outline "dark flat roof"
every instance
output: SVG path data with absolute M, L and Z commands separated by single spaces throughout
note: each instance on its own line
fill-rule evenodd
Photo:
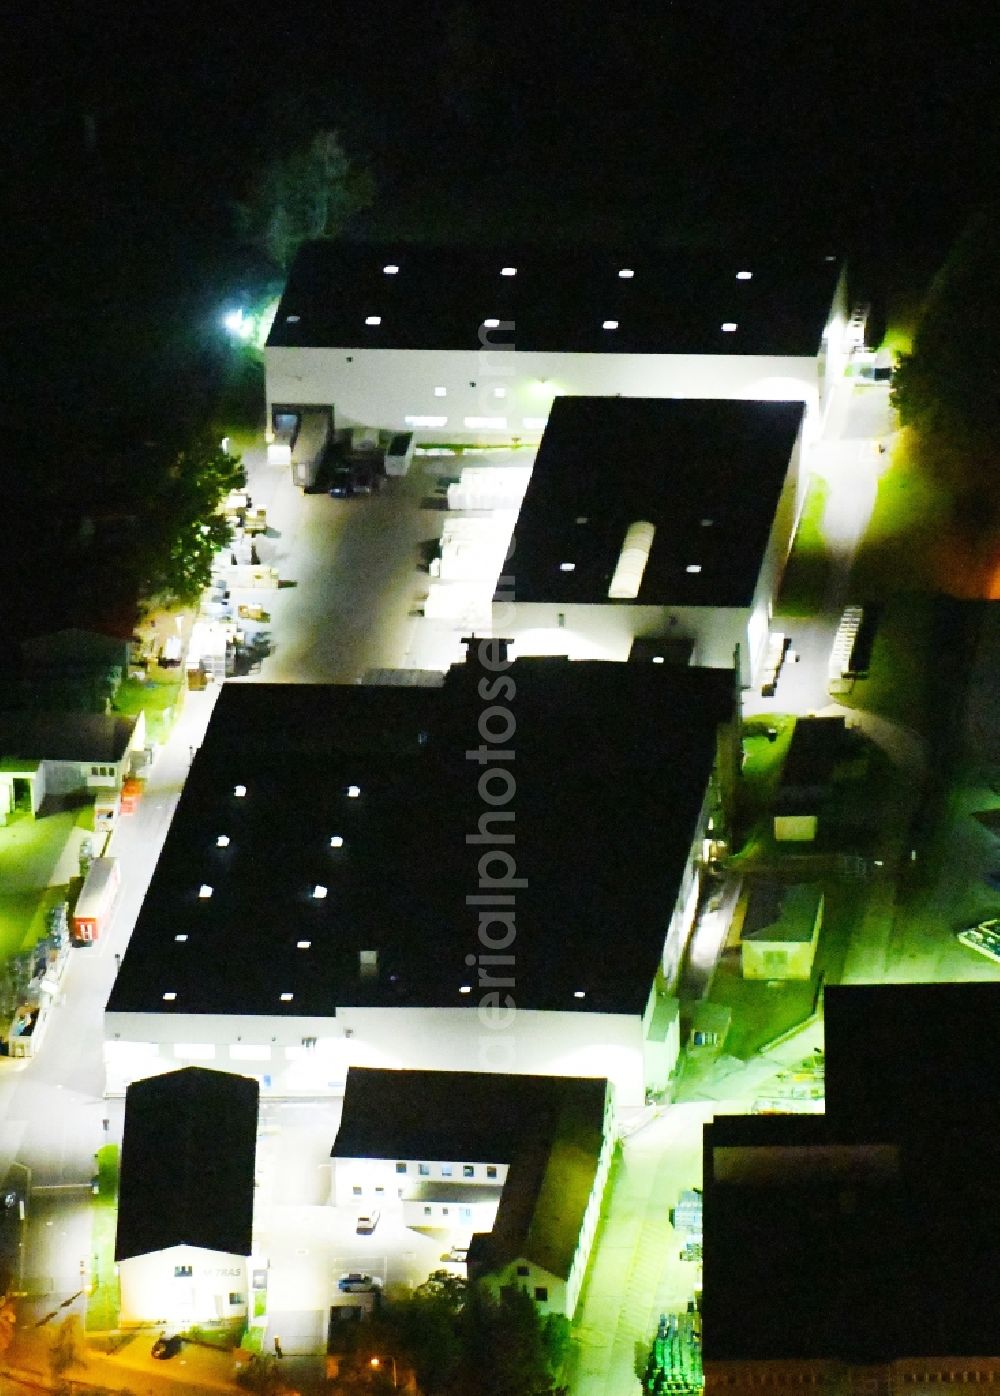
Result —
M 136 726 L 135 717 L 75 712 L 26 712 L 0 713 L 0 757 L 68 761 L 83 763 L 117 763 L 125 753 Z
M 476 250 L 459 246 L 378 246 L 328 241 L 305 244 L 296 256 L 267 345 L 352 348 L 481 350 L 480 327 L 488 318 L 500 320 L 491 342 L 513 344 L 518 351 L 815 356 L 829 315 L 840 268 L 836 257 L 712 252 L 636 251 L 620 254 L 584 249 Z M 619 322 L 614 331 L 601 328 L 607 319 Z M 516 267 L 516 276 L 502 275 L 503 267 Z M 632 269 L 632 278 L 619 277 L 620 269 Z M 384 274 L 386 265 L 399 268 L 395 275 Z M 739 271 L 751 271 L 751 279 L 738 279 Z M 730 333 L 720 327 L 731 323 L 738 327 Z M 365 324 L 373 316 L 381 317 L 378 325 Z
M 822 893 L 819 884 L 788 884 L 760 878 L 751 882 L 741 934 L 742 939 L 764 942 L 806 942 L 811 940 Z
M 557 1276 L 568 1277 L 602 1147 L 608 1086 L 607 1079 L 466 1072 L 402 1071 L 350 1067 L 348 1073 L 342 1120 L 332 1152 L 333 1157 L 508 1163 L 509 1167 L 492 1233 L 478 1233 L 470 1249 L 470 1263 L 479 1273 L 500 1269 L 515 1258 L 531 1260 Z
M 126 1091 L 124 1138 L 121 1165 L 115 1259 L 122 1260 L 185 1243 L 230 1254 L 251 1254 L 256 1138 L 259 1088 L 257 1081 L 231 1073 L 189 1067 L 132 1083 Z
M 1000 1161 L 1000 984 L 830 986 L 825 995 L 826 1116 L 805 1118 L 717 1119 L 705 1129 L 704 1289 L 703 1304 L 705 1357 L 712 1359 L 826 1358 L 860 1362 L 907 1356 L 988 1356 L 996 1352 L 996 1317 L 1000 1296 L 995 1257 L 1000 1250 L 1000 1220 L 995 1197 Z
M 516 552 L 510 567 L 517 601 L 628 605 L 741 606 L 751 603 L 804 410 L 801 402 L 570 396 L 555 398 L 515 529 Z M 643 520 L 657 528 L 635 601 L 608 600 L 608 592 L 629 526 Z
M 341 1119 L 331 1157 L 509 1164 L 529 1136 L 549 1135 L 560 1110 L 571 1098 L 592 1111 L 599 1129 L 602 1119 L 607 1082 L 600 1079 L 478 1072 L 363 1068 L 349 1067 Z
M 193 765 L 108 1004 L 109 1011 L 330 1015 L 338 1005 L 472 1006 L 460 987 L 477 982 L 466 958 L 480 951 L 478 910 L 465 897 L 479 894 L 479 861 L 511 826 L 487 823 L 482 846 L 466 843 L 489 812 L 476 786 L 484 768 L 465 754 L 483 744 L 477 725 L 485 704 L 475 691 L 483 672 L 472 662 L 454 668 L 443 688 L 226 684 Z M 515 875 L 528 885 L 516 888 L 516 1003 L 524 1008 L 641 1013 L 647 1002 L 712 767 L 718 726 L 732 714 L 731 672 L 556 659 L 518 660 L 509 672 L 517 687 L 509 708 L 516 723 Z M 378 951 L 378 974 L 359 974 L 361 950 Z M 325 900 L 311 896 L 316 885 L 328 887 Z
M 987 1131 L 1000 1127 L 996 1106 L 1000 1099 L 1000 982 L 967 983 L 859 985 L 832 987 L 825 994 L 827 1112 L 835 1107 L 838 1119 L 848 1125 L 878 1119 L 899 1130 L 912 1122 L 947 1117 L 961 1122 L 962 1131 L 979 1130 L 984 1104 L 989 1105 Z

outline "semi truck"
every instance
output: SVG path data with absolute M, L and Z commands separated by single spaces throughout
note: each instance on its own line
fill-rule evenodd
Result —
M 75 946 L 88 945 L 98 940 L 107 927 L 115 907 L 120 887 L 120 872 L 118 859 L 110 857 L 100 857 L 92 861 L 72 914 L 70 922 L 70 939 Z
M 330 410 L 322 407 L 307 407 L 300 410 L 298 428 L 295 434 L 291 450 L 291 466 L 293 483 L 309 491 L 318 485 L 325 456 L 330 442 L 332 422 Z

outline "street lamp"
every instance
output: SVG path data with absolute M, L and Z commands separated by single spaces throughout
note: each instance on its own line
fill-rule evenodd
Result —
M 398 1389 L 396 1361 L 394 1357 L 390 1357 L 392 1375 L 393 1389 Z M 378 1356 L 371 1356 L 369 1365 L 374 1370 L 380 1370 L 382 1363 L 382 1359 Z

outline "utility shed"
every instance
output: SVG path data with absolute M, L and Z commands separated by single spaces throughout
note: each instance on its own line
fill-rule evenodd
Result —
M 773 832 L 776 840 L 784 842 L 812 842 L 816 838 L 821 810 L 827 799 L 838 766 L 850 756 L 850 737 L 843 716 L 800 718 L 795 725 L 773 807 Z
M 741 971 L 745 979 L 808 979 L 811 974 L 823 918 L 824 898 L 822 890 L 818 884 L 788 885 L 773 881 L 751 883 L 746 899 L 741 942 Z

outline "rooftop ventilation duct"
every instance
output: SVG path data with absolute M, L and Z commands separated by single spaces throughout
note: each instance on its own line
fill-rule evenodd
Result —
M 618 562 L 608 590 L 608 598 L 614 600 L 635 599 L 638 595 L 655 534 L 655 525 L 647 521 L 639 521 L 631 524 L 627 530 Z

